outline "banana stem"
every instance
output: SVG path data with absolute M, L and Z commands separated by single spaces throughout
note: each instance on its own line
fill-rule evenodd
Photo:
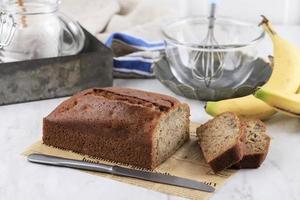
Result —
M 268 19 L 263 15 L 260 16 L 263 18 L 260 24 L 258 25 L 260 26 L 262 25 L 265 31 L 271 36 L 277 35 L 277 34 L 274 30 L 271 24 L 270 24 Z

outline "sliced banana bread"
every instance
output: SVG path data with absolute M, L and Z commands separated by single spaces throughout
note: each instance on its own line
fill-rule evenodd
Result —
M 69 150 L 83 154 L 144 168 L 153 169 L 174 153 L 189 137 L 189 117 L 190 113 L 188 105 L 180 103 L 177 99 L 169 96 L 137 90 L 125 88 L 110 87 L 112 88 L 97 88 L 85 90 L 65 101 L 43 120 L 43 140 L 44 144 L 60 148 Z
M 210 165 L 214 172 L 217 172 L 227 168 L 238 162 L 242 159 L 243 155 L 244 147 L 245 134 L 243 126 L 236 114 L 229 112 L 220 114 L 213 119 L 202 125 L 197 129 L 197 135 L 199 139 L 199 144 L 205 159 L 208 164 Z
M 254 119 L 242 119 L 242 122 L 244 125 L 246 133 L 246 137 L 245 146 L 244 156 L 242 160 L 234 165 L 233 168 L 258 168 L 264 160 L 268 152 L 270 141 L 270 137 L 266 134 L 266 127 L 264 123 L 262 121 Z

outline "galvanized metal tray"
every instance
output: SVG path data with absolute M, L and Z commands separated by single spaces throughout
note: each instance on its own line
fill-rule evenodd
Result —
M 111 50 L 104 45 L 98 40 L 84 29 L 84 31 L 86 38 L 85 46 L 81 53 L 75 55 L 22 61 L 18 62 L 4 63 L 0 63 L 0 105 L 10 104 L 60 97 L 68 96 L 87 88 L 94 87 L 102 87 L 111 86 L 113 82 L 112 68 L 113 64 L 113 56 Z
M 260 58 L 255 59 L 251 62 L 251 66 L 253 66 L 252 72 L 248 78 L 241 84 L 237 87 L 222 87 L 211 89 L 212 88 L 195 87 L 185 84 L 179 81 L 174 75 L 166 58 L 164 57 L 154 64 L 154 72 L 156 77 L 161 83 L 167 87 L 176 94 L 182 96 L 193 99 L 208 101 L 214 101 L 244 96 L 253 93 L 257 87 L 263 85 L 269 78 L 272 72 L 272 68 L 271 68 L 269 63 Z

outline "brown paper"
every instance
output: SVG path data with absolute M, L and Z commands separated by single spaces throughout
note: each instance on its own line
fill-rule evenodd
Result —
M 233 170 L 225 170 L 218 174 L 213 174 L 209 166 L 205 163 L 197 142 L 195 131 L 198 125 L 194 123 L 191 123 L 190 130 L 191 139 L 171 157 L 166 161 L 154 170 L 155 172 L 166 173 L 176 176 L 204 182 L 216 188 L 217 189 L 221 187 L 225 182 L 235 171 Z M 150 182 L 136 179 L 116 176 L 98 172 L 87 172 L 99 176 L 106 177 L 114 180 L 139 186 L 149 189 L 177 196 L 184 197 L 190 199 L 197 199 L 204 200 L 209 198 L 212 194 L 196 190 L 173 186 Z M 112 164 L 106 161 L 68 151 L 55 148 L 42 144 L 42 141 L 38 141 L 25 150 L 23 153 L 26 156 L 32 153 L 39 153 L 72 159 L 88 161 L 90 162 Z

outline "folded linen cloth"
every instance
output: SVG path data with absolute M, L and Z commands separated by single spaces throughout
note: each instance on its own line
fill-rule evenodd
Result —
M 156 42 L 152 42 L 146 41 L 140 38 L 125 34 L 126 33 L 113 33 L 107 40 L 105 44 L 113 49 L 114 55 L 114 67 L 115 75 L 126 77 L 138 77 L 137 75 L 148 77 L 154 77 L 153 70 L 153 63 L 159 59 L 161 55 L 160 52 L 164 50 L 164 43 L 161 41 Z
M 88 30 L 96 35 L 97 38 L 111 48 L 114 54 L 114 72 L 116 77 L 143 77 L 145 78 L 154 77 L 153 70 L 153 63 L 160 58 L 164 48 L 163 38 L 161 32 L 161 27 L 163 23 L 175 17 L 181 16 L 184 11 L 180 12 L 177 11 L 183 1 L 163 0 L 94 0 L 87 1 L 72 0 L 62 0 L 62 11 L 76 19 Z

